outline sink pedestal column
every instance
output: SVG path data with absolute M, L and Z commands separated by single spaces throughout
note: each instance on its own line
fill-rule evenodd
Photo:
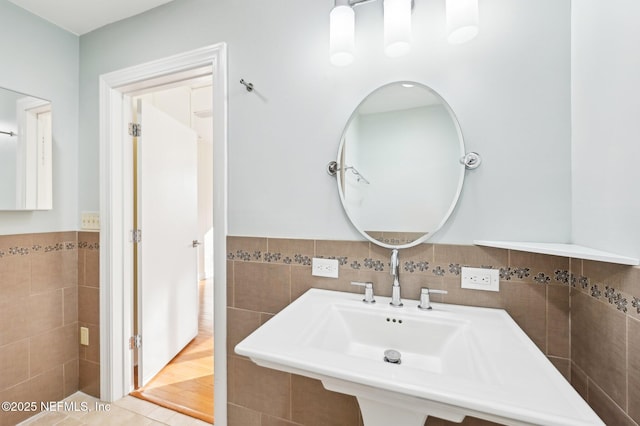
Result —
M 323 385 L 327 390 L 353 395 L 357 398 L 365 426 L 423 426 L 429 415 L 447 420 L 456 423 L 461 423 L 467 414 L 458 407 L 450 405 L 400 394 L 390 391 L 351 382 L 326 378 L 321 378 Z
M 361 397 L 357 397 L 363 419 L 364 426 L 387 426 L 391 425 L 398 426 L 424 426 L 428 416 L 422 413 L 406 410 L 393 405 L 389 405 Z

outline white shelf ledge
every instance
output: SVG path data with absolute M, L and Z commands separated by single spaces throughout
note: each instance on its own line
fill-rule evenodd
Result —
M 640 259 L 629 257 L 572 244 L 523 242 L 497 241 L 475 240 L 475 245 L 522 251 L 535 253 L 552 255 L 605 262 L 628 265 L 640 265 Z

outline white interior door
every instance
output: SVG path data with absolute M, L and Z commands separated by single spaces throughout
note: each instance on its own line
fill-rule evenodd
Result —
M 138 248 L 138 331 L 142 339 L 138 363 L 139 385 L 144 386 L 182 349 L 198 334 L 198 321 L 197 249 L 193 247 L 193 240 L 197 239 L 197 136 L 194 131 L 156 108 L 151 104 L 138 99 L 138 118 L 142 131 L 137 144 L 137 173 L 138 227 L 141 231 L 141 241 Z

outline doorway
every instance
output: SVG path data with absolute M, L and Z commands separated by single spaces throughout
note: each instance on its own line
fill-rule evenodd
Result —
M 134 349 L 134 396 L 213 424 L 214 404 L 213 367 L 213 260 L 210 236 L 213 232 L 213 158 L 212 141 L 213 131 L 211 70 L 206 68 L 190 72 L 191 78 L 126 94 L 126 101 L 131 101 L 132 119 L 131 133 L 133 156 L 134 228 L 138 233 L 134 247 L 133 326 L 140 345 Z
M 227 194 L 227 130 L 227 92 L 226 45 L 222 43 L 102 75 L 100 80 L 100 211 L 103 228 L 100 236 L 101 252 L 100 287 L 101 343 L 101 399 L 110 402 L 119 399 L 133 391 L 134 351 L 128 350 L 129 339 L 133 334 L 133 246 L 132 242 L 133 218 L 133 191 L 129 184 L 134 177 L 129 168 L 133 163 L 133 156 L 129 149 L 126 124 L 131 113 L 130 105 L 126 101 L 126 94 L 167 84 L 193 77 L 194 70 L 209 66 L 214 88 L 212 114 L 215 125 L 213 132 L 214 187 L 213 192 L 214 228 L 213 244 L 215 248 L 213 256 L 214 330 L 217 342 L 214 350 L 216 359 L 214 381 L 216 393 L 215 402 L 216 424 L 225 426 L 226 422 L 226 248 L 227 218 L 226 206 Z

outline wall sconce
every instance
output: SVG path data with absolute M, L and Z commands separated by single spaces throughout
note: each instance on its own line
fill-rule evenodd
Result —
M 410 52 L 411 32 L 411 22 L 412 0 L 384 0 L 383 6 L 384 10 L 384 48 L 385 54 L 389 57 L 397 57 L 405 55 Z
M 446 0 L 446 25 L 448 37 L 448 42 L 452 44 L 460 44 L 468 41 L 474 38 L 478 32 L 478 0 Z
M 336 66 L 347 66 L 355 59 L 355 18 L 354 7 L 374 0 L 335 0 L 335 5 L 330 14 L 330 62 Z M 409 53 L 411 49 L 411 15 L 415 0 L 383 0 L 384 18 L 384 52 L 389 57 L 398 57 Z M 454 44 L 464 43 L 475 37 L 478 32 L 478 0 L 446 0 L 446 24 L 449 43 Z
M 354 60 L 355 46 L 355 14 L 348 0 L 336 0 L 335 5 L 330 14 L 330 60 L 333 65 L 338 66 L 345 66 L 350 64 Z

